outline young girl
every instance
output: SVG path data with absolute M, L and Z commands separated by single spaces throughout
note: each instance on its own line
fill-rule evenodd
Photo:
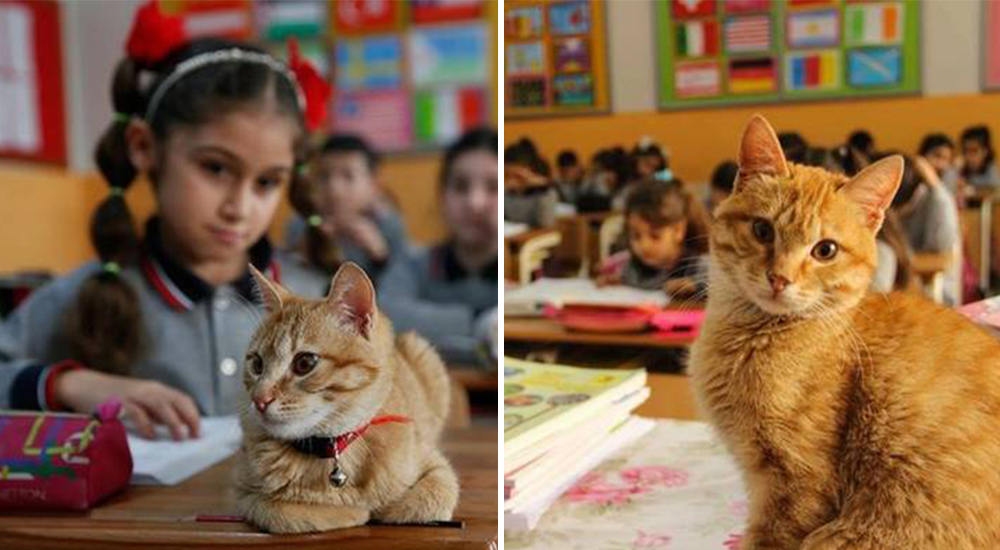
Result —
M 944 187 L 932 166 L 922 157 L 913 158 L 905 157 L 901 182 L 891 204 L 891 210 L 898 218 L 910 249 L 915 253 L 950 254 L 956 251 L 961 238 L 957 207 L 954 198 Z M 961 272 L 961 265 L 957 258 L 952 258 L 944 272 L 944 303 L 951 306 L 960 305 L 961 297 L 959 293 Z
M 636 185 L 629 195 L 625 207 L 628 252 L 627 256 L 613 257 L 603 269 L 599 282 L 603 284 L 619 284 L 652 290 L 662 289 L 670 294 L 691 295 L 704 288 L 704 256 L 707 252 L 708 216 L 700 202 L 684 189 L 682 183 L 677 179 L 669 181 L 645 181 Z
M 929 162 L 948 191 L 957 198 L 961 196 L 959 188 L 959 172 L 955 160 L 955 147 L 953 142 L 946 134 L 932 133 L 924 137 L 919 148 L 918 154 Z
M 483 357 L 484 344 L 495 348 L 497 338 L 498 252 L 497 205 L 498 189 L 498 135 L 493 129 L 478 129 L 466 133 L 446 151 L 440 178 L 442 211 L 450 234 L 444 242 L 393 262 L 382 276 L 380 305 L 393 321 L 398 331 L 415 330 L 432 342 L 450 364 L 474 364 Z
M 996 166 L 994 151 L 992 147 L 990 131 L 986 126 L 975 126 L 966 129 L 962 134 L 960 142 L 962 148 L 963 162 L 962 175 L 967 184 L 975 188 L 990 188 L 1000 186 L 1000 172 Z
M 657 173 L 667 169 L 669 165 L 668 161 L 661 149 L 652 139 L 647 136 L 641 139 L 632 151 L 632 155 L 635 166 L 636 177 L 644 179 L 653 177 Z
M 248 262 L 306 295 L 321 296 L 328 279 L 274 252 L 264 235 L 289 181 L 297 177 L 296 167 L 305 138 L 301 92 L 289 68 L 260 50 L 236 43 L 207 39 L 177 44 L 158 52 L 140 48 L 154 40 L 133 31 L 128 57 L 118 64 L 113 84 L 114 121 L 97 146 L 96 161 L 109 186 L 109 195 L 96 209 L 90 230 L 99 259 L 35 292 L 0 328 L 0 408 L 65 409 L 87 413 L 113 396 L 123 402 L 127 419 L 144 435 L 153 436 L 153 424 L 165 424 L 175 439 L 197 435 L 200 415 L 236 414 L 243 389 L 239 367 L 259 315 Z M 123 195 L 140 174 L 148 176 L 154 187 L 157 209 L 140 238 Z M 146 29 L 162 18 L 155 3 L 140 9 L 136 28 Z
M 397 210 L 380 194 L 376 176 L 380 158 L 365 140 L 355 135 L 342 134 L 330 136 L 310 164 L 310 177 L 300 179 L 308 187 L 293 189 L 293 194 L 314 193 L 313 200 L 319 205 L 323 222 L 319 227 L 336 248 L 337 257 L 334 263 L 349 261 L 357 263 L 374 279 L 392 256 L 404 253 L 408 246 L 404 225 Z M 307 221 L 297 216 L 290 222 L 286 231 L 286 242 L 291 250 L 300 247 L 306 234 Z

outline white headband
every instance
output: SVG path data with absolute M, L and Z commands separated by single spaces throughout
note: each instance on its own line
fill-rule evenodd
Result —
M 305 97 L 294 75 L 285 64 L 266 54 L 235 48 L 213 51 L 194 56 L 178 64 L 174 69 L 160 84 L 155 90 L 149 101 L 145 114 L 144 119 L 150 122 L 166 92 L 186 74 L 205 66 L 216 63 L 233 61 L 262 64 L 285 76 L 292 85 L 295 91 L 298 104 L 301 112 L 305 112 Z

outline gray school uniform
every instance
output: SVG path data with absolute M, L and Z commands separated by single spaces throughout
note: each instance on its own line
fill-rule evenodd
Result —
M 533 189 L 523 192 L 506 192 L 504 198 L 504 219 L 508 221 L 527 224 L 534 228 L 552 227 L 555 222 L 555 209 L 559 196 L 555 188 L 550 187 L 542 189 Z
M 120 275 L 134 290 L 141 310 L 145 345 L 144 350 L 129 372 L 133 377 L 158 381 L 190 395 L 204 416 L 236 414 L 244 391 L 241 371 L 247 346 L 262 314 L 249 273 L 231 284 L 213 288 L 167 256 L 160 244 L 155 220 L 149 224 L 139 265 L 122 267 Z M 0 408 L 47 409 L 46 386 L 53 365 L 76 360 L 60 327 L 65 314 L 75 301 L 81 284 L 100 269 L 99 262 L 92 262 L 37 290 L 0 326 Z M 288 255 L 274 253 L 266 239 L 262 239 L 249 252 L 255 266 L 297 294 L 310 297 L 321 297 L 329 283 L 326 277 Z
M 969 174 L 966 181 L 972 186 L 976 188 L 990 188 L 1000 186 L 1000 171 L 995 163 L 991 163 L 983 173 Z
M 631 253 L 629 259 L 623 268 L 621 276 L 621 284 L 632 287 L 647 290 L 662 290 L 666 282 L 673 279 L 690 278 L 694 280 L 699 292 L 704 289 L 707 284 L 707 256 L 701 255 L 683 257 L 674 269 L 668 270 L 653 268 L 645 265 Z
M 378 305 L 389 316 L 398 332 L 413 330 L 428 339 L 450 364 L 472 365 L 478 361 L 476 350 L 478 343 L 474 333 L 476 321 L 480 314 L 497 307 L 498 297 L 498 264 L 496 260 L 476 273 L 466 273 L 458 263 L 453 248 L 447 244 L 418 250 L 404 257 L 396 258 L 384 272 L 379 285 Z
M 379 274 L 395 256 L 406 254 L 410 247 L 403 221 L 398 211 L 389 205 L 380 205 L 375 211 L 372 218 L 386 242 L 389 252 L 389 260 L 384 262 L 376 262 L 370 258 L 366 252 L 351 240 L 343 237 L 336 239 L 336 243 L 340 250 L 343 259 L 358 264 L 375 281 Z M 306 221 L 299 216 L 294 216 L 286 226 L 285 240 L 286 246 L 289 250 L 296 249 L 305 237 L 307 228 Z
M 925 185 L 926 190 L 921 196 L 914 199 L 918 201 L 913 210 L 905 217 L 901 216 L 900 220 L 910 245 L 916 253 L 941 253 L 952 252 L 961 238 L 957 207 L 953 196 L 940 185 Z M 953 262 L 944 275 L 944 302 L 948 305 L 958 305 L 960 298 L 956 293 L 961 275 L 961 266 L 959 262 Z

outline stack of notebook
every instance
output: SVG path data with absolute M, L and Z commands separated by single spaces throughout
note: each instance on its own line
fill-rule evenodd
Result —
M 610 455 L 639 438 L 653 427 L 652 421 L 634 416 L 632 411 L 649 397 L 645 370 L 594 369 L 541 364 L 504 358 L 504 502 L 505 530 L 531 530 L 551 504 L 580 478 Z

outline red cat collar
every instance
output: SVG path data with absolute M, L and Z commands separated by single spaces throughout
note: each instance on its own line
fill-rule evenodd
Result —
M 310 454 L 322 458 L 337 458 L 347 447 L 351 443 L 362 436 L 370 426 L 394 422 L 404 423 L 412 421 L 409 417 L 398 415 L 386 415 L 373 418 L 369 423 L 356 429 L 337 436 L 331 437 L 314 436 L 293 441 L 292 444 L 295 449 L 305 454 Z

